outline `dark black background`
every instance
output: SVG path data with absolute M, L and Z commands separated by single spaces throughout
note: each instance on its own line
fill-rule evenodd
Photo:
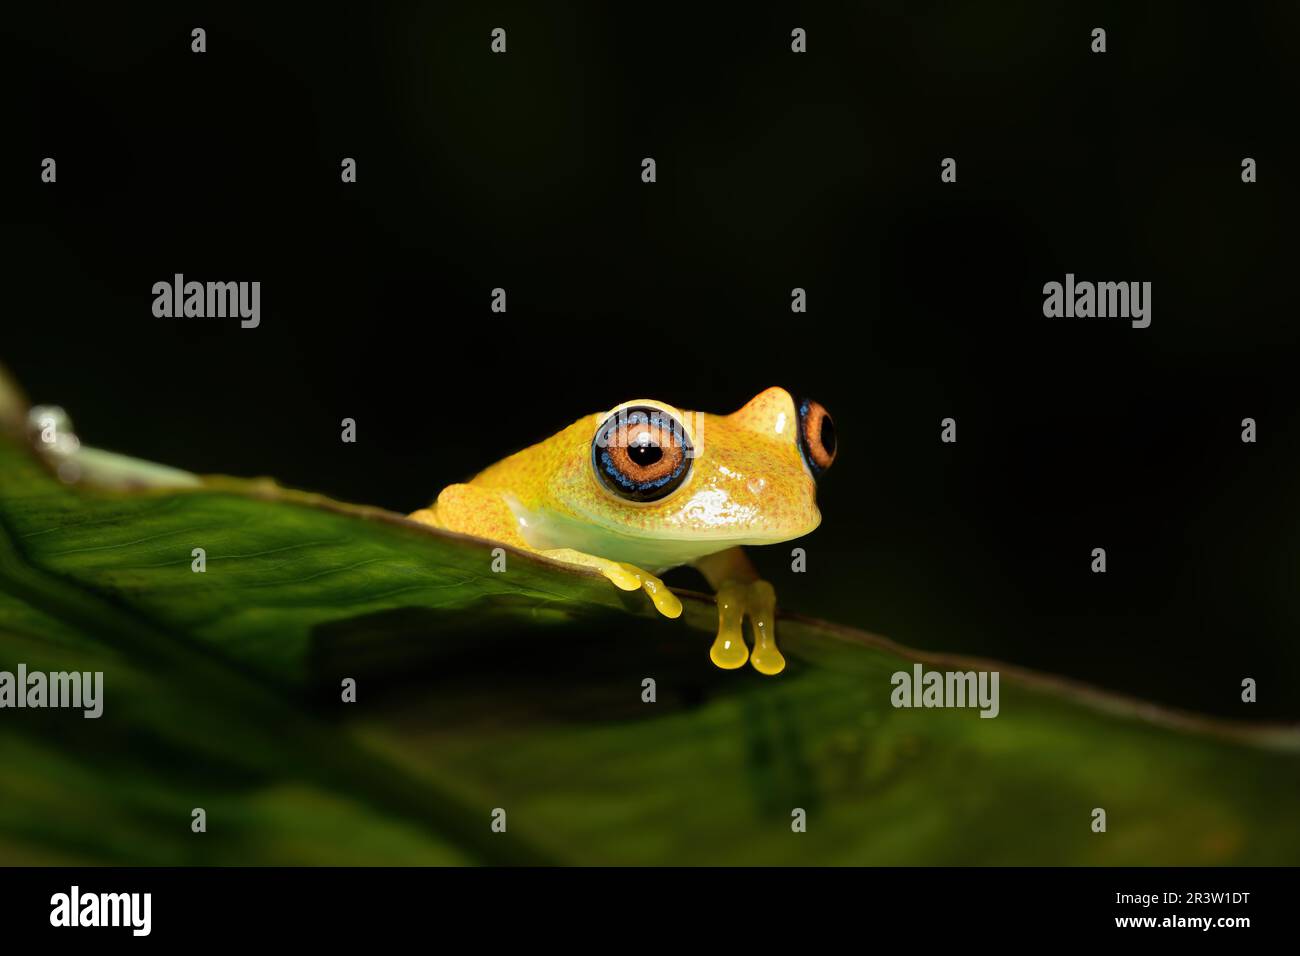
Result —
M 269 474 L 286 484 L 410 512 L 443 487 L 585 414 L 643 395 L 693 409 L 728 412 L 772 383 L 821 399 L 836 417 L 842 453 L 819 493 L 825 522 L 808 540 L 809 573 L 790 574 L 788 545 L 756 553 L 785 607 L 867 628 L 916 646 L 991 655 L 1187 707 L 1240 717 L 1300 717 L 1298 451 L 1294 294 L 1296 4 L 962 3 L 900 2 L 777 7 L 467 3 L 287 10 L 172 4 L 155 13 L 115 6 L 5 11 L 6 129 L 3 162 L 5 301 L 0 357 L 35 400 L 66 406 L 84 442 L 206 473 Z M 1043 318 L 1041 286 L 1069 271 L 1081 279 L 1153 282 L 1153 324 Z M 198 280 L 261 280 L 263 323 L 153 318 L 151 286 L 178 271 Z M 1243 676 L 1260 680 L 1259 704 L 1239 702 Z M 41 157 L 58 159 L 58 184 L 39 183 Z M 509 53 L 489 53 L 489 30 L 507 28 Z M 808 289 L 809 314 L 790 314 L 793 286 Z M 958 419 L 958 444 L 939 443 L 942 417 Z M 488 311 L 492 287 L 508 289 L 508 314 Z M 808 29 L 809 53 L 789 52 L 792 27 Z M 191 27 L 208 29 L 208 53 L 190 53 Z M 1090 550 L 1107 548 L 1109 573 L 1090 573 Z M 342 157 L 358 160 L 358 184 L 339 182 Z M 1259 183 L 1240 182 L 1241 157 L 1258 160 Z M 1092 27 L 1108 29 L 1108 53 L 1089 52 Z M 942 157 L 958 159 L 958 183 L 940 183 Z M 339 441 L 342 417 L 358 420 L 358 444 Z M 1244 416 L 1259 421 L 1258 444 L 1239 441 Z M 640 182 L 642 157 L 658 160 L 658 183 Z

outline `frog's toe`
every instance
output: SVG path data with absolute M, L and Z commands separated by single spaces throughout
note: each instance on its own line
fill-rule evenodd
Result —
M 642 580 L 633 566 L 611 562 L 607 565 L 601 565 L 599 569 L 603 575 L 621 590 L 632 591 L 642 589 Z
M 616 586 L 625 591 L 644 590 L 660 613 L 669 618 L 679 617 L 683 609 L 680 601 L 660 579 L 631 564 L 610 561 L 597 565 L 602 574 Z
M 771 676 L 784 670 L 785 660 L 777 647 L 775 639 L 775 595 L 773 587 L 766 581 L 760 580 L 746 583 L 729 582 L 721 586 L 716 594 L 719 613 L 719 627 L 717 636 L 710 650 L 710 659 L 720 668 L 735 669 L 744 665 L 748 659 L 759 673 Z M 754 637 L 754 649 L 751 655 L 743 639 L 742 624 L 746 615 L 750 618 Z
M 725 669 L 738 669 L 748 661 L 749 651 L 743 639 L 742 626 L 744 611 L 744 596 L 747 590 L 746 584 L 728 583 L 719 588 L 716 598 L 719 615 L 719 628 L 717 636 L 710 650 L 710 658 L 717 667 Z
M 630 564 L 620 564 L 619 567 L 633 580 L 637 582 L 634 586 L 644 590 L 660 613 L 669 618 L 678 618 L 682 612 L 681 602 L 673 592 L 658 578 Z
M 785 667 L 785 660 L 776 645 L 775 630 L 775 593 L 771 584 L 761 579 L 750 584 L 748 594 L 748 611 L 754 632 L 755 646 L 750 660 L 754 668 L 765 675 L 771 676 L 781 673 Z
M 660 613 L 669 618 L 677 618 L 682 612 L 681 602 L 660 579 L 631 564 L 618 562 L 571 549 L 550 549 L 539 552 L 548 558 L 566 563 L 596 569 L 617 587 L 625 591 L 644 590 Z

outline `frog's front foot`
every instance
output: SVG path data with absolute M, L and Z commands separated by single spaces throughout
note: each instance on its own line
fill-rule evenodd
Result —
M 644 590 L 660 613 L 669 618 L 678 618 L 682 612 L 681 602 L 659 578 L 633 565 L 601 558 L 571 549 L 554 549 L 541 552 L 547 556 L 559 561 L 595 568 L 616 586 L 624 591 Z
M 785 659 L 777 647 L 775 637 L 775 593 L 771 584 L 762 580 L 747 581 L 728 581 L 719 586 L 716 597 L 719 614 L 719 627 L 717 636 L 710 650 L 710 658 L 719 668 L 734 669 L 741 667 L 749 660 L 757 671 L 770 676 L 778 674 L 785 668 Z M 745 643 L 742 632 L 743 620 L 747 615 L 751 620 L 755 647 L 751 653 Z

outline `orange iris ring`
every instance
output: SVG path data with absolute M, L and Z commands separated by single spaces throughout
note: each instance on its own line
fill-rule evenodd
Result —
M 801 402 L 799 407 L 800 425 L 799 431 L 800 445 L 813 472 L 817 475 L 829 468 L 836 455 L 826 449 L 821 439 L 823 424 L 831 418 L 825 408 L 813 400 L 806 399 Z
M 651 501 L 665 497 L 682 484 L 690 470 L 690 443 L 681 425 L 667 413 L 651 407 L 632 407 L 618 410 L 598 429 L 593 445 L 593 467 L 602 484 L 620 497 L 636 501 Z M 635 448 L 656 448 L 662 453 L 652 461 L 639 463 L 634 456 Z

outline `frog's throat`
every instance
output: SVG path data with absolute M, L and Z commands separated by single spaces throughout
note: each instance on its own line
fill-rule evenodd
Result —
M 765 545 L 800 537 L 817 526 L 782 536 L 696 534 L 677 537 L 638 535 L 608 528 L 596 523 L 541 509 L 528 509 L 512 496 L 505 494 L 505 500 L 517 519 L 520 533 L 531 548 L 542 550 L 565 548 L 636 565 L 653 572 L 691 563 L 700 558 L 737 546 Z

